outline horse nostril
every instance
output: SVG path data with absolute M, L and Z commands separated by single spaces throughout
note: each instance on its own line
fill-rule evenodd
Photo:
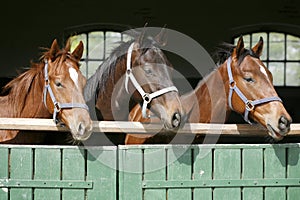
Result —
M 85 131 L 85 127 L 81 122 L 78 127 L 78 131 L 79 135 L 83 135 Z
M 286 118 L 285 116 L 281 116 L 279 120 L 279 129 L 282 130 L 288 129 L 290 127 L 291 121 Z
M 179 126 L 181 122 L 181 117 L 179 113 L 177 112 L 173 115 L 172 120 L 172 124 L 173 128 L 175 128 L 179 127 Z

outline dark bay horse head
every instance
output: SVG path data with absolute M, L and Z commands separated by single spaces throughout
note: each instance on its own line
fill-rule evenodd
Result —
M 145 114 L 147 108 L 149 109 L 160 118 L 166 129 L 170 130 L 178 128 L 182 122 L 183 110 L 176 87 L 173 84 L 171 74 L 172 70 L 172 66 L 163 52 L 159 47 L 165 44 L 165 32 L 161 31 L 156 37 L 149 37 L 142 33 L 137 37 L 130 41 L 121 43 L 110 55 L 104 63 L 98 68 L 96 72 L 88 81 L 85 91 L 86 102 L 95 99 L 96 114 L 98 120 L 127 120 L 128 113 L 134 105 L 139 104 L 142 108 L 144 116 L 142 117 L 147 118 Z M 90 97 L 95 93 L 95 97 Z
M 3 107 L 1 117 L 10 117 L 43 118 L 51 118 L 51 114 L 56 123 L 59 121 L 66 125 L 70 130 L 74 140 L 81 141 L 85 140 L 90 136 L 92 129 L 92 122 L 89 114 L 87 105 L 85 103 L 83 95 L 83 89 L 86 83 L 86 79 L 81 73 L 79 69 L 79 62 L 81 58 L 83 50 L 83 45 L 81 41 L 72 53 L 70 52 L 70 42 L 68 41 L 64 49 L 61 50 L 56 40 L 54 40 L 50 49 L 47 50 L 43 55 L 40 63 L 32 63 L 31 68 L 21 74 L 6 85 L 5 88 L 8 92 L 7 96 L 1 97 L 2 107 Z M 13 134 L 11 137 L 7 137 L 7 139 L 13 139 Z M 12 111 L 5 112 L 5 108 Z M 3 136 L 2 140 L 6 140 Z
M 227 92 L 229 108 L 243 115 L 245 120 L 250 123 L 250 118 L 251 119 L 259 123 L 267 129 L 270 136 L 276 140 L 280 140 L 289 132 L 292 119 L 286 110 L 281 100 L 278 96 L 273 85 L 273 78 L 271 73 L 261 60 L 258 58 L 261 56 L 263 48 L 263 41 L 262 36 L 256 45 L 250 49 L 244 48 L 243 38 L 240 37 L 236 47 L 231 48 L 231 54 L 223 65 L 226 70 L 223 70 L 223 77 L 226 77 Z

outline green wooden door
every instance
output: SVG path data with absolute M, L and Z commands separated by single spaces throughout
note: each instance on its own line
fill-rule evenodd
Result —
M 194 199 L 235 200 L 246 199 L 298 200 L 300 196 L 300 179 L 299 144 L 222 144 L 215 145 L 155 145 L 133 146 L 119 146 L 119 160 L 120 164 L 119 173 L 119 186 L 120 184 L 119 197 L 120 200 L 138 200 L 142 199 L 147 200 Z
M 117 147 L 92 147 L 62 146 L 33 146 L 11 145 L 0 145 L 0 162 L 1 166 L 0 171 L 0 200 L 31 200 L 35 199 L 42 200 L 90 200 L 107 199 L 115 200 L 117 197 L 117 185 L 116 181 L 117 173 Z

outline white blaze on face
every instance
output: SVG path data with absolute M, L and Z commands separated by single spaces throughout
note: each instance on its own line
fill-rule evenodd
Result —
M 266 71 L 264 67 L 260 65 L 260 70 L 267 78 L 268 80 L 268 76 Z
M 69 73 L 71 78 L 78 89 L 78 73 L 77 72 L 74 68 L 70 67 L 69 69 Z

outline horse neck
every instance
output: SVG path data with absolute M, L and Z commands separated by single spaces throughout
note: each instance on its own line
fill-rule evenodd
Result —
M 28 71 L 21 75 L 18 83 L 15 82 L 13 87 L 21 87 L 21 88 L 25 85 L 22 79 L 30 78 L 31 82 L 28 89 L 20 90 L 20 93 L 24 92 L 27 94 L 17 94 L 14 92 L 19 91 L 15 88 L 11 88 L 9 94 L 5 96 L 1 97 L 0 101 L 1 103 L 1 109 L 8 110 L 8 112 L 1 112 L 1 117 L 5 117 L 36 118 L 48 118 L 52 117 L 44 105 L 43 100 L 44 77 L 42 72 L 43 67 L 39 67 L 42 71 L 40 72 L 37 71 L 34 75 L 30 76 L 25 75 Z
M 125 84 L 126 62 L 126 57 L 125 57 L 121 59 L 120 59 L 118 63 L 114 66 L 115 70 L 113 74 L 109 74 L 110 77 L 104 82 L 100 82 L 99 85 L 100 88 L 97 97 L 96 104 L 96 108 L 101 112 L 101 116 L 99 119 L 99 113 L 98 116 L 98 120 L 115 120 L 113 114 L 112 109 L 122 110 L 120 109 L 126 107 L 126 106 L 121 105 L 127 103 L 127 108 L 128 106 L 128 101 L 125 100 L 129 98 L 129 94 L 126 92 L 125 88 Z M 122 118 L 127 119 L 128 113 L 123 116 L 121 112 L 118 117 Z M 98 78 L 102 78 L 99 75 L 98 76 Z
M 228 77 L 227 72 L 226 65 L 223 64 L 215 70 L 201 80 L 193 91 L 189 96 L 195 95 L 198 103 L 196 109 L 192 109 L 191 115 L 195 115 L 192 119 L 198 119 L 195 121 L 190 121 L 192 122 L 209 123 L 207 122 L 223 123 L 226 121 L 230 112 L 230 109 L 228 105 L 228 93 L 229 89 L 228 84 Z M 197 112 L 195 113 L 192 112 Z
M 32 86 L 26 98 L 26 104 L 21 114 L 22 116 L 20 117 L 44 118 L 51 118 L 51 115 L 48 110 L 45 106 L 43 99 L 44 83 L 45 85 L 44 78 L 43 76 L 35 80 L 32 84 Z M 33 97 L 35 98 L 30 98 Z

